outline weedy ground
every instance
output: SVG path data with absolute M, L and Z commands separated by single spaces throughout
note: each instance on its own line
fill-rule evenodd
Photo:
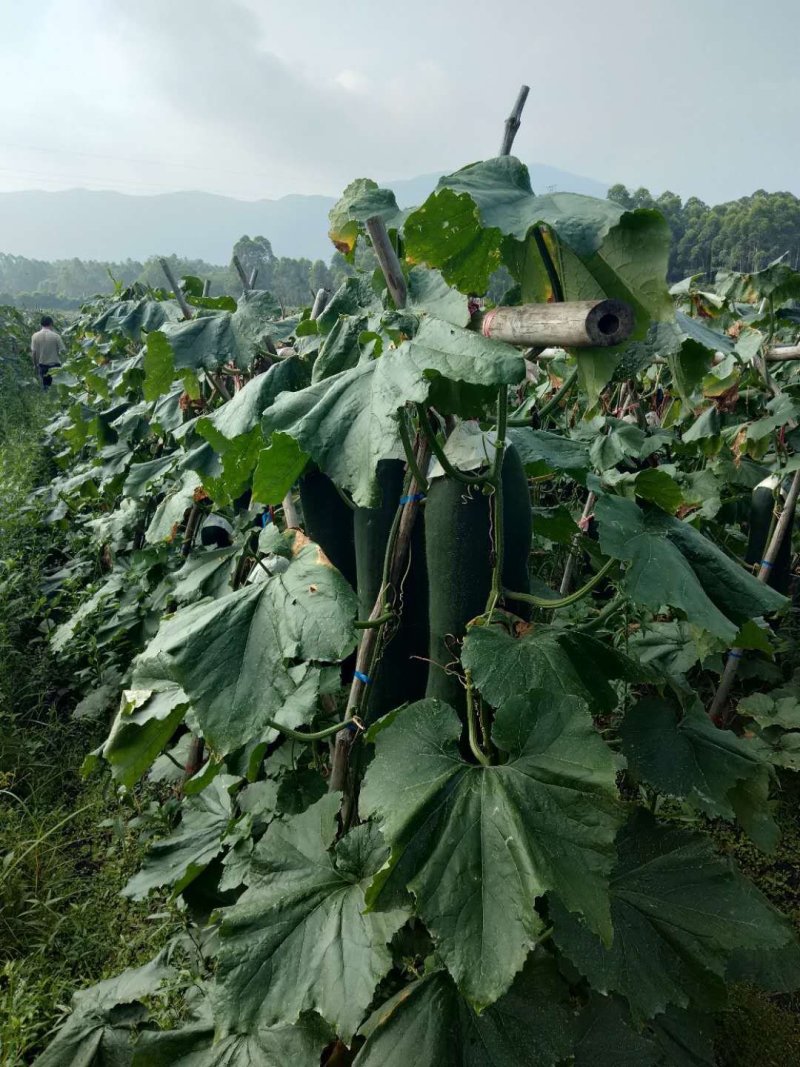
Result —
M 33 400 L 0 394 L 0 618 L 0 1065 L 7 1067 L 31 1063 L 67 1010 L 73 990 L 150 959 L 164 942 L 164 917 L 150 917 L 148 906 L 127 904 L 118 894 L 140 859 L 139 850 L 127 833 L 114 793 L 101 779 L 82 780 L 79 770 L 86 753 L 101 741 L 106 724 L 77 723 L 70 718 L 72 700 L 69 682 L 49 655 L 44 626 L 48 608 L 39 581 L 53 550 L 54 533 L 31 502 L 30 493 L 48 474 L 48 462 L 41 446 L 41 432 L 50 408 L 39 396 Z
M 31 491 L 48 477 L 49 463 L 41 444 L 43 424 L 51 413 L 49 403 L 35 392 L 0 389 L 0 1067 L 30 1064 L 67 1013 L 73 990 L 147 961 L 165 944 L 165 929 L 175 930 L 176 916 L 147 904 L 131 904 L 118 895 L 141 858 L 141 849 L 128 829 L 129 815 L 103 777 L 82 778 L 79 770 L 86 754 L 102 740 L 107 724 L 75 722 L 70 715 L 77 698 L 48 650 L 45 624 L 50 608 L 41 590 L 41 577 L 52 558 L 58 535 L 31 501 Z M 742 986 L 732 989 L 730 1010 L 721 1017 L 717 1041 L 719 1067 L 781 1067 L 800 1062 L 800 994 L 772 997 Z M 762 891 L 800 926 L 800 783 L 787 775 L 780 795 L 778 815 L 784 836 L 775 856 L 765 857 L 733 828 L 717 824 L 712 830 L 720 850 L 730 852 Z

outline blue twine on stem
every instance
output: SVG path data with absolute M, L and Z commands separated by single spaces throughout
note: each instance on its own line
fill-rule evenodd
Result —
M 425 499 L 425 493 L 420 492 L 408 495 L 404 495 L 400 497 L 400 504 L 401 506 L 411 502 L 419 502 Z
M 760 564 L 761 567 L 769 568 L 773 568 L 773 563 L 770 562 L 766 560 L 762 560 Z
M 730 650 L 728 654 L 729 656 L 735 659 L 742 659 L 742 651 Z
M 358 680 L 365 684 L 371 684 L 371 679 L 364 673 L 355 669 L 354 675 Z

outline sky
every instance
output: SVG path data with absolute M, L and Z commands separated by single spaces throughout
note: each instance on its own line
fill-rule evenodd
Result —
M 251 199 L 299 193 L 337 195 L 354 176 L 387 180 L 447 170 L 497 154 L 506 117 L 522 82 L 532 87 L 514 150 L 519 157 L 604 181 L 699 196 L 711 204 L 763 189 L 800 192 L 800 68 L 796 59 L 800 14 L 799 0 L 492 0 L 490 4 L 470 0 L 219 0 L 65 0 L 0 0 L 0 190 L 83 188 L 144 194 L 192 189 Z

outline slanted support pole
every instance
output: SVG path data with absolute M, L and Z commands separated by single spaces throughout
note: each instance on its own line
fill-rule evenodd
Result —
M 249 280 L 238 256 L 234 254 L 232 260 L 233 265 L 239 277 L 243 290 L 247 291 L 249 287 Z
M 521 124 L 521 115 L 529 93 L 529 86 L 522 85 L 511 113 L 505 123 L 504 134 L 499 153 L 500 157 L 510 155 L 514 140 Z
M 391 296 L 398 309 L 404 308 L 407 300 L 407 287 L 397 255 L 392 245 L 383 219 L 378 216 L 373 216 L 366 221 L 366 228 L 372 242 L 373 248 L 386 281 Z
M 177 302 L 185 319 L 191 319 L 193 316 L 193 312 L 170 267 L 166 260 L 162 258 L 159 262 L 163 272 L 175 296 Z

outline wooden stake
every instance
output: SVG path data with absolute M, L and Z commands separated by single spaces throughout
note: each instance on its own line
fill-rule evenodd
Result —
M 522 347 L 543 347 L 556 346 L 566 348 L 605 347 L 621 344 L 630 336 L 634 325 L 634 314 L 629 304 L 619 300 L 577 301 L 543 304 L 528 304 L 515 307 L 500 307 L 478 314 L 472 324 L 481 330 L 484 336 Z
M 282 502 L 282 507 L 287 528 L 300 529 L 299 515 L 290 490 L 284 498 Z
M 525 105 L 529 92 L 529 86 L 522 85 L 511 113 L 505 123 L 505 129 L 499 153 L 500 156 L 506 156 L 510 155 L 514 140 L 521 124 L 521 115 Z
M 231 399 L 231 395 L 227 387 L 222 381 L 219 375 L 206 371 L 206 376 L 209 382 L 220 395 L 224 401 L 228 401 Z
M 312 307 L 310 317 L 312 320 L 316 320 L 323 311 L 326 305 L 328 293 L 325 288 L 320 288 L 317 292 Z
M 203 297 L 209 297 L 210 291 L 211 283 L 209 279 L 205 279 L 203 283 L 203 287 L 202 292 Z
M 249 289 L 251 290 L 255 289 L 256 282 L 259 272 L 256 266 L 251 273 L 249 281 Z
M 407 287 L 397 255 L 391 243 L 384 221 L 378 216 L 373 216 L 366 221 L 366 228 L 371 239 L 374 250 L 394 303 L 398 309 L 404 308 L 407 300 Z
M 180 288 L 170 267 L 166 260 L 162 258 L 159 261 L 160 265 L 175 296 L 177 302 L 185 319 L 193 319 L 193 310 L 187 301 L 184 293 Z
M 795 360 L 800 360 L 800 344 L 792 346 L 777 346 L 768 351 L 766 358 L 768 362 L 777 362 Z
M 239 277 L 244 292 L 247 291 L 249 283 L 248 282 L 248 278 L 240 261 L 237 255 L 233 254 L 232 261 L 233 265 Z
M 757 577 L 758 582 L 765 583 L 771 571 L 785 536 L 791 536 L 791 529 L 800 492 L 800 471 L 796 471 L 771 540 L 763 559 Z M 716 722 L 720 721 L 722 711 L 726 704 L 743 655 L 742 648 L 732 648 L 729 653 L 719 686 L 708 711 L 709 717 Z

